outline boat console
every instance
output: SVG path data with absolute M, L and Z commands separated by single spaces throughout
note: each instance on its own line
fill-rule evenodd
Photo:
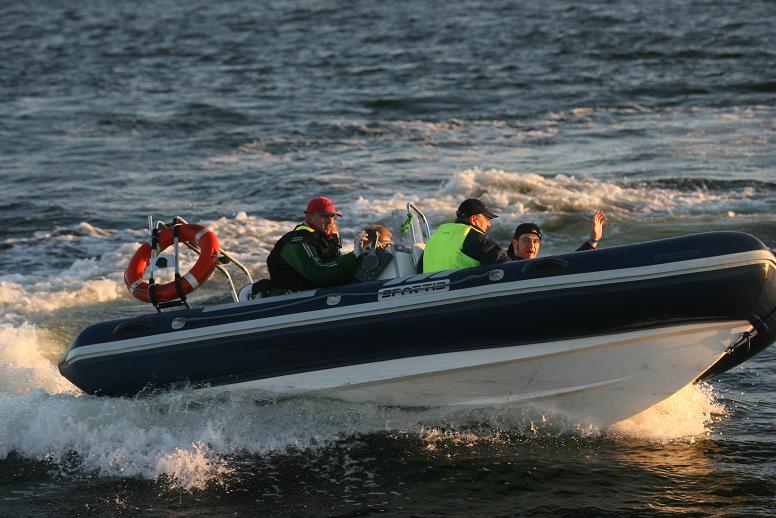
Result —
M 355 274 L 355 278 L 361 282 L 390 279 L 409 276 L 418 273 L 418 267 L 426 243 L 430 236 L 430 230 L 427 219 L 421 210 L 411 202 L 406 205 L 406 214 L 399 210 L 392 212 L 393 240 L 385 249 L 378 246 L 377 239 L 363 247 L 364 240 L 362 235 L 357 236 L 354 242 L 354 250 L 356 254 L 362 256 L 362 261 Z

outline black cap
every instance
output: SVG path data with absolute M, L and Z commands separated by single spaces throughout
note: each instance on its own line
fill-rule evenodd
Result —
M 483 214 L 490 219 L 494 219 L 498 217 L 498 215 L 490 211 L 484 203 L 478 199 L 470 198 L 462 202 L 459 207 L 456 214 L 460 218 L 465 218 L 479 214 Z
M 542 234 L 539 226 L 533 223 L 522 223 L 516 227 L 514 234 L 514 238 L 517 239 L 524 234 L 533 234 L 537 236 L 541 241 L 542 237 Z

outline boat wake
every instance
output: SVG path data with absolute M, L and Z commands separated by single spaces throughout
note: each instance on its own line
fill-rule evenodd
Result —
M 241 391 L 216 394 L 186 389 L 135 398 L 104 398 L 82 395 L 59 376 L 50 351 L 57 348 L 48 335 L 26 324 L 18 329 L 0 329 L 0 364 L 4 365 L 0 393 L 0 459 L 12 454 L 54 466 L 69 466 L 68 476 L 131 477 L 161 481 L 170 489 L 198 490 L 227 483 L 245 462 L 288 456 L 320 456 L 337 444 L 390 433 L 417 438 L 428 452 L 450 444 L 496 443 L 516 437 L 527 440 L 561 436 L 578 438 L 621 437 L 644 439 L 649 441 L 690 440 L 710 434 L 712 415 L 721 411 L 709 387 L 690 385 L 670 399 L 605 431 L 538 408 L 509 409 L 498 407 L 465 410 L 435 409 L 417 410 L 303 397 L 276 400 L 257 391 Z

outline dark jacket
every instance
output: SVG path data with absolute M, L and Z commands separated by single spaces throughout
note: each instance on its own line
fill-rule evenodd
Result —
M 456 221 L 455 223 L 469 227 L 471 231 L 467 233 L 460 247 L 461 253 L 479 263 L 479 265 L 474 263 L 475 266 L 485 266 L 509 261 L 503 249 L 484 233 L 468 224 Z M 424 272 L 424 253 L 419 262 L 417 269 L 418 272 Z M 462 267 L 451 265 L 447 268 L 451 268 Z
M 507 251 L 507 256 L 512 260 L 523 260 L 516 256 L 513 247 L 511 243 L 510 244 Z M 594 249 L 589 241 L 585 241 L 579 248 L 575 250 L 576 252 L 590 250 Z
M 285 291 L 298 291 L 345 284 L 351 282 L 352 274 L 359 262 L 353 253 L 341 255 L 339 238 L 328 238 L 318 231 L 306 225 L 299 225 L 279 239 L 266 260 L 273 288 Z
M 485 234 L 478 232 L 470 232 L 464 241 L 462 248 L 464 254 L 480 262 L 481 266 L 485 266 L 509 261 L 503 249 L 494 241 Z

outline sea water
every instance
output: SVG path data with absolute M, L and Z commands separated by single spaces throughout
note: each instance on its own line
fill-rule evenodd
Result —
M 174 215 L 209 226 L 258 279 L 274 242 L 301 220 L 307 199 L 324 194 L 336 202 L 346 249 L 363 224 L 390 222 L 392 212 L 413 201 L 425 211 L 433 227 L 452 219 L 461 199 L 478 196 L 500 215 L 489 234 L 505 246 L 516 224 L 532 220 L 544 229 L 542 255 L 572 251 L 587 238 L 596 208 L 609 214 L 601 247 L 712 230 L 742 230 L 776 246 L 776 38 L 773 2 L 656 2 L 360 1 L 68 1 L 0 4 L 0 371 L 0 516 L 319 515 L 536 515 L 619 514 L 769 515 L 775 511 L 776 350 L 770 349 L 708 384 L 688 387 L 657 406 L 605 430 L 545 413 L 540 409 L 414 410 L 304 398 L 275 400 L 251 391 L 214 395 L 186 389 L 143 398 L 101 398 L 85 395 L 58 374 L 56 364 L 80 329 L 94 322 L 149 312 L 123 286 L 123 270 L 146 233 L 148 215 L 169 221 Z M 193 295 L 196 305 L 228 301 L 227 285 L 215 277 Z

